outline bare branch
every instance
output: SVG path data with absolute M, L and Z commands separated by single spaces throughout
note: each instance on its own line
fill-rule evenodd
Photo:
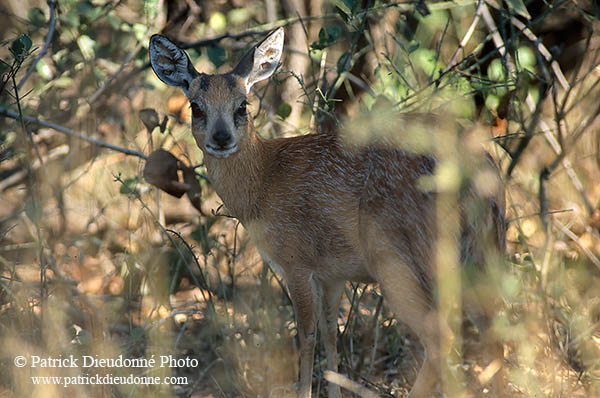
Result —
M 61 157 L 67 155 L 69 149 L 67 145 L 61 145 L 51 150 L 43 157 L 41 162 L 38 158 L 31 165 L 31 170 L 36 170 L 43 166 L 43 164 Z M 0 193 L 6 189 L 19 183 L 27 177 L 28 170 L 20 170 L 8 177 L 1 180 L 0 183 Z
M 557 79 L 561 85 L 566 91 L 570 86 L 560 67 L 560 66 L 556 60 L 552 60 L 554 59 L 548 50 L 538 37 L 522 22 L 515 17 L 511 17 L 510 20 L 513 25 L 517 28 L 533 43 L 534 43 L 538 51 L 546 60 L 546 61 L 551 63 L 551 67 Z M 500 9 L 497 3 L 490 2 L 489 4 L 493 7 Z
M 552 220 L 557 228 L 568 237 L 577 244 L 584 253 L 593 264 L 600 269 L 600 259 L 582 242 L 579 237 L 557 219 L 553 218 Z
M 593 207 L 584 190 L 580 180 L 577 175 L 569 159 L 548 125 L 544 120 L 540 120 L 539 125 L 544 134 L 546 140 L 561 161 L 566 170 L 568 175 L 574 186 L 580 194 L 585 204 L 588 211 L 593 215 Z M 493 40 L 500 54 L 506 57 L 506 62 L 510 72 L 514 75 L 516 68 L 511 56 L 506 50 L 505 44 L 492 17 L 486 4 L 484 4 L 482 11 L 482 15 L 492 35 Z M 563 87 L 567 89 L 570 87 L 567 81 L 563 82 L 564 76 L 557 63 L 555 68 L 553 61 L 553 70 L 557 78 Z M 526 99 L 526 104 L 532 112 L 537 113 L 538 106 L 529 92 Z M 536 37 L 530 32 L 527 33 L 523 30 L 524 34 L 531 39 Z M 520 28 L 527 29 L 526 25 L 514 25 Z
M 318 109 L 319 100 L 319 96 L 317 93 L 314 97 L 314 99 L 311 118 L 309 124 L 309 131 L 314 131 L 316 120 L 316 116 Z M 318 91 L 319 86 L 322 82 L 324 78 L 327 55 L 328 52 L 326 48 L 322 54 L 320 65 L 320 70 L 318 79 L 316 85 Z
M 138 151 L 113 145 L 97 139 L 88 136 L 51 122 L 45 121 L 35 118 L 27 116 L 20 117 L 19 114 L 1 107 L 0 108 L 0 114 L 10 118 L 44 127 L 50 128 L 63 133 L 69 135 L 82 139 L 97 146 L 109 149 L 129 155 L 136 156 L 143 159 L 147 159 L 147 155 Z
M 483 7 L 483 0 L 479 0 L 475 14 L 475 16 L 465 35 L 459 44 L 459 45 L 448 64 L 443 73 L 447 72 L 455 66 L 456 66 L 456 61 L 460 50 L 464 50 L 465 47 L 472 36 L 473 33 L 480 20 Z
M 55 8 L 56 4 L 55 0 L 47 0 L 50 12 L 50 21 L 45 43 L 40 52 L 31 65 L 30 65 L 25 74 L 18 84 L 16 88 L 20 89 L 31 75 L 37 64 L 46 54 L 53 35 L 55 30 L 56 16 Z
M 262 36 L 267 34 L 278 27 L 282 27 L 301 22 L 317 20 L 335 19 L 339 18 L 339 14 L 331 13 L 318 16 L 313 16 L 297 17 L 280 20 L 273 23 L 269 23 L 258 26 L 254 29 L 235 34 L 228 32 L 211 38 L 190 42 L 177 42 L 178 46 L 183 49 L 203 47 L 214 45 L 225 39 L 232 39 L 237 40 L 248 37 Z

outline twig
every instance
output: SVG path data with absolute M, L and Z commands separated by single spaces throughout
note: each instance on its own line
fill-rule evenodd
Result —
M 401 1 L 397 2 L 392 2 L 377 6 L 371 7 L 356 14 L 355 17 L 360 17 L 389 8 L 394 7 L 403 12 L 412 12 L 417 8 L 422 7 L 419 1 Z M 431 2 L 427 4 L 422 4 L 427 8 L 429 12 L 442 11 L 458 7 L 463 7 L 471 5 L 477 2 L 477 0 L 453 0 L 449 1 Z M 422 11 L 416 10 L 420 13 Z
M 365 398 L 375 398 L 379 396 L 367 388 L 352 380 L 336 372 L 326 370 L 322 376 L 329 382 L 340 386 L 345 389 Z
M 380 95 L 372 89 L 370 87 L 367 82 L 364 81 L 359 77 L 353 74 L 349 71 L 344 71 L 346 78 L 373 97 L 376 98 Z M 306 51 L 302 51 L 295 49 L 287 49 L 287 53 L 295 53 L 307 57 L 311 57 Z M 337 65 L 329 63 L 326 63 L 324 66 L 326 71 L 337 71 Z M 323 80 L 320 77 L 319 80 Z M 313 84 L 309 84 L 310 87 Z
M 116 78 L 134 58 L 142 48 L 148 39 L 152 31 L 154 23 L 153 23 L 148 27 L 144 36 L 137 45 L 132 52 L 128 54 L 128 55 L 120 66 L 118 70 L 108 78 L 100 88 L 89 97 L 88 102 L 89 104 L 93 104 L 97 100 L 99 96 L 103 94 L 106 89 L 112 85 L 112 83 Z M 158 9 L 162 8 L 162 1 L 160 1 L 156 8 Z
M 544 137 L 558 157 L 556 160 L 560 160 L 574 186 L 580 194 L 590 215 L 594 213 L 594 207 L 585 192 L 583 185 L 577 175 L 570 160 L 568 159 L 566 154 L 561 147 L 559 143 L 552 133 L 551 129 L 544 120 L 540 120 L 539 125 L 544 134 Z M 526 100 L 526 102 L 530 108 L 534 106 L 532 97 L 529 93 Z
M 24 122 L 30 123 L 44 127 L 50 128 L 63 133 L 80 138 L 97 146 L 109 149 L 129 155 L 136 156 L 143 159 L 147 159 L 147 155 L 138 151 L 113 145 L 97 139 L 93 138 L 56 124 L 54 123 L 27 116 L 20 117 L 19 114 L 1 107 L 0 108 L 0 114 L 16 120 L 21 120 Z
M 553 217 L 553 222 L 558 228 L 563 233 L 577 244 L 594 265 L 600 269 L 600 259 L 582 243 L 578 236 L 570 230 L 567 226 L 563 225 L 560 221 Z
M 447 72 L 456 65 L 456 60 L 461 49 L 463 51 L 465 47 L 472 36 L 473 33 L 480 20 L 483 7 L 483 0 L 479 0 L 476 10 L 474 19 L 468 29 L 455 52 L 454 53 L 448 65 L 445 69 L 443 73 Z
M 317 20 L 334 19 L 338 19 L 339 15 L 335 13 L 331 13 L 318 16 L 314 16 L 296 17 L 280 20 L 276 22 L 264 24 L 259 26 L 254 29 L 249 30 L 236 34 L 228 32 L 211 38 L 190 42 L 177 42 L 178 46 L 183 49 L 211 46 L 225 39 L 231 39 L 238 40 L 242 38 L 265 35 L 279 27 L 284 27 L 296 23 Z
M 68 145 L 61 145 L 51 150 L 43 157 L 41 162 L 38 158 L 32 163 L 30 169 L 33 170 L 39 169 L 43 164 L 47 162 L 58 158 L 67 154 L 69 150 Z M 0 181 L 0 193 L 9 187 L 17 184 L 27 176 L 29 170 L 21 170 L 6 178 L 5 178 Z
M 319 90 L 319 85 L 323 82 L 325 71 L 325 66 L 328 52 L 327 49 L 323 49 L 320 65 L 320 71 L 318 79 L 316 85 L 316 90 Z M 309 131 L 314 131 L 316 120 L 316 116 L 318 108 L 319 100 L 319 95 L 315 94 L 314 98 L 311 118 L 309 124 Z
M 142 41 L 140 41 L 133 51 L 127 56 L 116 72 L 112 74 L 109 78 L 105 80 L 104 84 L 90 96 L 87 102 L 91 105 L 102 95 L 107 88 L 111 86 L 113 82 L 117 77 L 133 59 L 141 49 L 145 41 L 149 35 L 149 30 L 146 35 Z
M 372 320 L 371 330 L 374 330 L 374 335 L 372 345 L 371 355 L 370 362 L 367 374 L 370 375 L 374 371 L 375 365 L 375 359 L 378 347 L 379 335 L 379 329 L 377 325 L 378 320 L 381 313 L 383 302 L 383 296 L 379 296 L 374 316 Z
M 55 29 L 56 15 L 55 8 L 56 4 L 55 0 L 46 0 L 49 7 L 50 15 L 50 19 L 48 31 L 44 45 L 42 49 L 31 65 L 30 65 L 25 74 L 16 87 L 19 89 L 23 86 L 26 81 L 30 76 L 35 68 L 37 63 L 44 57 L 47 52 L 50 43 Z
M 535 44 L 538 51 L 546 60 L 546 61 L 551 63 L 552 70 L 554 71 L 556 77 L 561 85 L 566 91 L 570 86 L 560 67 L 560 66 L 556 60 L 552 60 L 554 59 L 548 50 L 537 36 L 522 22 L 514 17 L 510 18 L 511 23 L 523 33 L 531 42 Z M 499 9 L 498 4 L 494 4 L 493 2 L 488 3 L 493 7 Z
M 548 143 L 559 157 L 562 157 L 562 163 L 565 168 L 570 179 L 575 187 L 582 197 L 588 211 L 593 214 L 593 207 L 586 195 L 580 180 L 575 172 L 570 161 L 567 157 L 556 138 L 548 125 L 544 120 L 540 120 L 539 124 Z M 493 40 L 500 54 L 506 58 L 506 62 L 510 72 L 515 73 L 516 68 L 509 54 L 507 53 L 505 44 L 500 34 L 486 4 L 484 4 L 482 11 L 482 15 L 492 35 Z M 564 83 L 560 82 L 564 77 L 557 63 L 556 68 L 553 64 L 553 70 L 557 79 L 566 90 L 570 87 L 566 79 Z M 529 92 L 525 102 L 533 113 L 538 108 Z M 535 37 L 532 32 L 527 33 L 523 30 L 524 34 L 530 39 Z M 520 25 L 516 25 L 519 29 L 526 28 L 519 20 Z
M 593 214 L 594 208 L 590 201 L 587 197 L 585 193 L 582 185 L 570 162 L 558 141 L 552 133 L 548 125 L 542 120 L 540 125 L 547 141 L 558 156 L 552 167 L 549 168 L 549 173 L 551 173 L 560 160 L 561 161 L 573 183 L 575 187 L 581 195 L 590 214 Z M 552 55 L 537 36 L 522 22 L 514 17 L 511 17 L 511 23 L 523 32 L 523 33 L 531 42 L 535 44 L 538 51 L 551 66 L 553 72 L 556 78 L 564 90 L 569 91 L 571 87 L 560 67 L 557 61 L 553 59 Z M 527 104 L 531 109 L 536 107 L 532 97 L 529 94 L 526 99 Z
M 47 263 L 44 254 L 44 240 L 40 225 L 39 218 L 28 216 L 35 227 L 35 234 L 38 245 L 38 256 L 40 264 L 40 291 L 39 295 L 41 304 L 44 304 L 48 295 L 48 287 L 46 283 L 47 279 Z M 43 160 L 38 147 L 33 139 L 33 135 L 27 127 L 23 118 L 23 114 L 21 105 L 21 101 L 14 73 L 11 77 L 14 90 L 14 96 L 18 111 L 19 112 L 15 114 L 27 138 L 41 165 L 43 166 Z M 37 199 L 39 192 L 33 180 L 31 172 L 31 165 L 26 162 L 26 167 L 28 179 L 28 195 L 35 214 L 41 214 L 42 211 L 39 207 L 40 205 Z M 41 311 L 40 316 L 41 321 L 44 322 L 45 311 Z M 46 169 L 42 167 L 43 172 L 46 172 Z M 53 192 L 54 188 L 51 184 Z
M 499 31 L 486 3 L 484 3 L 481 10 L 483 18 L 488 27 L 492 36 L 492 39 L 498 51 L 502 57 L 506 57 L 506 64 L 510 72 L 514 73 L 516 69 L 511 57 L 506 50 L 506 46 L 502 37 L 499 32 Z

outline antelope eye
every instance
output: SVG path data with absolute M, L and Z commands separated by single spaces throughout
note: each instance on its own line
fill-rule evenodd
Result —
M 243 101 L 240 105 L 236 111 L 236 115 L 242 116 L 246 115 L 247 111 L 247 101 Z
M 205 113 L 197 103 L 191 103 L 192 114 L 194 118 L 199 119 L 205 119 L 206 115 Z

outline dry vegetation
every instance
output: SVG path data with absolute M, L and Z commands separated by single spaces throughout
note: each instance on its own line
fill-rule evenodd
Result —
M 598 5 L 585 1 L 508 1 L 412 2 L 292 0 L 154 1 L 31 1 L 2 3 L 0 15 L 0 232 L 0 396 L 77 396 L 290 397 L 297 369 L 293 310 L 281 281 L 260 259 L 237 220 L 229 216 L 203 176 L 202 157 L 189 132 L 189 109 L 180 93 L 162 84 L 150 71 L 147 56 L 148 37 L 160 31 L 186 46 L 198 70 L 208 72 L 225 71 L 251 43 L 276 26 L 287 26 L 286 60 L 270 83 L 261 85 L 251 100 L 252 112 L 263 137 L 304 133 L 315 126 L 352 125 L 359 133 L 390 130 L 385 118 L 393 111 L 443 113 L 483 138 L 507 181 L 508 253 L 493 282 L 501 304 L 493 328 L 505 344 L 508 395 L 519 397 L 600 397 L 600 123 Z M 339 323 L 341 372 L 381 396 L 404 396 L 414 379 L 423 353 L 416 337 L 393 319 L 374 287 L 348 283 Z M 157 358 L 164 356 L 195 362 L 173 367 L 111 368 L 18 368 L 13 362 L 18 355 L 48 357 Z M 35 385 L 30 376 L 74 376 L 91 375 L 183 376 L 188 382 L 177 385 Z M 464 365 L 451 368 L 458 381 L 463 371 L 469 386 L 463 394 L 491 396 L 484 383 L 492 370 L 479 360 L 478 330 L 465 321 L 462 343 Z M 201 166 L 174 171 L 184 184 L 178 199 L 150 185 L 143 175 L 147 155 L 160 148 L 170 151 L 184 166 Z M 317 352 L 315 386 L 319 396 L 326 396 L 323 353 Z M 455 152 L 464 152 L 469 145 L 464 136 Z M 485 175 L 469 175 L 484 186 Z

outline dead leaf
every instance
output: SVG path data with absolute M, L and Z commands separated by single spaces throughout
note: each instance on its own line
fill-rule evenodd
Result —
M 188 184 L 180 182 L 178 177 L 179 161 L 176 157 L 166 150 L 158 149 L 150 154 L 145 164 L 143 175 L 147 182 L 166 192 L 175 197 L 180 198 L 189 188 Z
M 160 127 L 161 134 L 165 132 L 168 120 L 168 117 L 165 115 L 162 122 L 161 123 L 159 127 Z
M 184 181 L 188 186 L 187 195 L 192 205 L 202 214 L 204 214 L 201 208 L 201 187 L 196 175 L 195 171 L 190 167 L 183 167 L 183 177 Z
M 154 109 L 150 108 L 146 108 L 139 111 L 138 115 L 140 119 L 150 134 L 153 131 L 155 127 L 159 126 L 159 117 L 157 113 Z

